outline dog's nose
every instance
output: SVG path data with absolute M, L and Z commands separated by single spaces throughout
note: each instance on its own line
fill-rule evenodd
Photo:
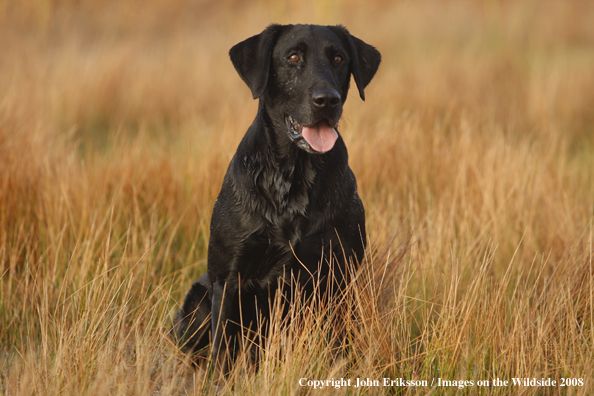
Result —
M 340 97 L 339 93 L 335 90 L 331 89 L 319 89 L 314 91 L 312 96 L 313 102 L 315 106 L 320 108 L 329 107 L 333 107 L 337 106 L 340 102 Z

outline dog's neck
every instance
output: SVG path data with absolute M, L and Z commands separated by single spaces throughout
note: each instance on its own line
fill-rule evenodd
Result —
M 271 221 L 278 217 L 302 215 L 306 213 L 315 178 L 322 161 L 321 156 L 308 153 L 298 147 L 286 136 L 285 123 L 270 115 L 264 108 L 260 110 L 254 122 L 254 130 L 266 132 L 260 136 L 254 136 L 252 142 L 256 147 L 257 157 L 248 159 L 247 167 L 251 168 L 249 173 L 253 175 L 252 186 L 260 197 L 264 197 L 267 204 L 266 217 Z M 256 198 L 254 203 L 263 201 Z

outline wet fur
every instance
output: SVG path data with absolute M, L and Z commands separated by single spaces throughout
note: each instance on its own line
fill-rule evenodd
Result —
M 194 283 L 176 317 L 172 333 L 185 352 L 194 354 L 197 359 L 207 356 L 206 349 L 212 341 L 211 356 L 223 372 L 227 372 L 235 356 L 239 334 L 251 337 L 258 329 L 258 318 L 263 318 L 264 323 L 259 323 L 266 332 L 266 320 L 270 318 L 272 301 L 279 291 L 289 303 L 291 283 L 296 281 L 306 296 L 317 290 L 332 287 L 336 292 L 345 286 L 348 262 L 356 264 L 362 260 L 366 241 L 364 208 L 358 195 L 355 177 L 348 165 L 348 154 L 340 134 L 332 150 L 322 154 L 314 152 L 303 140 L 295 141 L 287 132 L 287 116 L 291 116 L 302 125 L 310 125 L 325 118 L 331 126 L 338 123 L 353 74 L 360 96 L 364 99 L 364 89 L 377 70 L 381 57 L 375 48 L 354 37 L 342 26 L 290 25 L 271 25 L 261 33 L 238 44 L 231 49 L 230 57 L 238 73 L 250 88 L 254 98 L 259 98 L 259 107 L 255 119 L 240 143 L 228 169 L 212 214 L 208 255 L 208 272 Z M 321 89 L 330 90 L 340 95 L 340 106 L 314 106 L 311 97 Z M 296 51 L 300 56 L 301 64 L 289 62 L 287 56 Z M 332 63 L 337 53 L 345 58 L 342 64 Z M 329 262 L 335 262 L 338 268 L 331 268 Z

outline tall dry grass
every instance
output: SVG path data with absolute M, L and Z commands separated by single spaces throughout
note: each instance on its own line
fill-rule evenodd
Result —
M 274 22 L 341 23 L 382 52 L 384 60 L 363 101 L 351 93 L 341 125 L 367 213 L 370 248 L 359 283 L 350 293 L 359 311 L 347 351 L 337 358 L 331 351 L 328 314 L 307 314 L 269 339 L 258 373 L 240 359 L 222 392 L 269 394 L 555 394 L 588 395 L 594 391 L 593 305 L 594 175 L 594 7 L 590 1 L 444 2 L 265 1 L 255 2 L 219 1 L 81 2 L 36 0 L 25 2 L 0 2 L 0 393 L 10 395 L 45 394 L 196 394 L 214 392 L 204 371 L 193 370 L 167 338 L 172 316 L 192 281 L 205 271 L 209 218 L 228 162 L 257 108 L 227 57 L 229 47 Z M 301 378 L 324 380 L 341 378 L 474 380 L 475 387 L 349 388 L 315 390 L 298 386 Z M 583 387 L 476 387 L 476 381 L 514 378 L 584 378 Z

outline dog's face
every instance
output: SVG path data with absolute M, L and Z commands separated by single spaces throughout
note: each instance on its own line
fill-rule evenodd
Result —
M 342 114 L 342 107 L 347 95 L 350 81 L 349 60 L 349 52 L 340 38 L 329 27 L 298 25 L 282 33 L 272 51 L 272 64 L 269 82 L 272 89 L 267 91 L 267 99 L 275 103 L 281 103 L 278 116 L 284 119 L 288 136 L 301 148 L 310 152 L 327 152 L 333 147 L 338 135 L 335 129 Z
M 381 59 L 379 52 L 369 45 L 349 34 L 347 30 L 340 26 L 296 25 L 271 25 L 265 31 L 242 42 L 233 47 L 230 52 L 231 59 L 238 72 L 251 89 L 255 99 L 261 97 L 269 114 L 276 126 L 275 131 L 281 134 L 302 149 L 311 153 L 323 153 L 332 149 L 338 137 L 336 129 L 348 91 L 351 73 L 354 77 L 361 97 L 364 100 L 364 88 L 375 74 Z

